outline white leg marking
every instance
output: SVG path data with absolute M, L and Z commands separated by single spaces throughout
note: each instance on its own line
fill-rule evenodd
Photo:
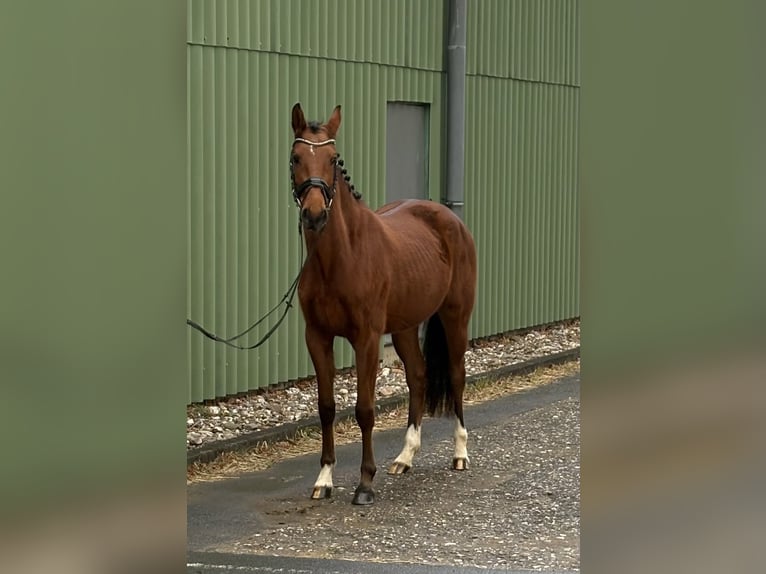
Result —
M 333 473 L 334 465 L 323 465 L 321 470 L 315 483 L 314 488 L 319 488 L 324 487 L 329 488 L 333 488 L 333 479 L 332 477 Z
M 464 459 L 468 462 L 467 447 L 467 438 L 468 434 L 466 429 L 461 424 L 459 420 L 456 420 L 456 424 L 454 433 L 455 443 L 455 452 L 454 459 Z
M 420 427 L 415 427 L 414 425 L 410 425 L 406 431 L 404 447 L 399 455 L 395 460 L 395 463 L 401 463 L 409 467 L 412 467 L 413 457 L 420 449 L 421 445 L 421 431 Z

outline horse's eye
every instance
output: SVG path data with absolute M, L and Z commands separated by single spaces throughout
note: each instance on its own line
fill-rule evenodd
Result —
M 293 154 L 291 160 L 293 164 L 298 164 L 300 163 L 300 159 L 298 155 L 297 154 Z
M 337 163 L 337 156 L 332 156 L 330 162 L 333 166 L 334 165 Z

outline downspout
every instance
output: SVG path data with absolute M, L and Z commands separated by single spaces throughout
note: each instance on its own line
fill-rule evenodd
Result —
M 447 179 L 445 204 L 450 208 L 463 220 L 464 194 L 465 130 L 465 89 L 466 67 L 466 0 L 448 0 L 449 14 L 447 41 Z

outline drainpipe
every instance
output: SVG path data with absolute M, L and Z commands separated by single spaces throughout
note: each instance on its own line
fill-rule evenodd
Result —
M 449 19 L 447 39 L 447 179 L 445 203 L 463 220 L 464 192 L 465 121 L 466 38 L 466 0 L 448 0 L 449 8 Z

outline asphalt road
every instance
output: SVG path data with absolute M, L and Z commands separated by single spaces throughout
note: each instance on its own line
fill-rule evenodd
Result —
M 465 473 L 451 470 L 453 419 L 427 419 L 423 425 L 422 448 L 411 471 L 401 476 L 388 476 L 384 470 L 401 449 L 405 429 L 375 433 L 374 444 L 379 471 L 375 479 L 377 498 L 373 507 L 354 507 L 350 502 L 358 475 L 360 444 L 338 446 L 334 497 L 316 502 L 308 498 L 319 468 L 319 453 L 287 460 L 267 470 L 211 483 L 197 483 L 188 487 L 188 572 L 367 572 L 440 573 L 453 572 L 570 572 L 579 570 L 579 377 L 572 377 L 541 387 L 466 408 L 471 466 Z
M 379 563 L 342 560 L 232 554 L 191 552 L 188 557 L 188 574 L 221 574 L 221 572 L 237 572 L 257 574 L 311 574 L 315 573 L 330 574 L 389 574 L 393 572 L 404 574 L 530 574 L 530 570 L 502 570 L 461 566 L 445 566 Z M 570 572 L 547 571 L 542 574 L 570 574 Z

